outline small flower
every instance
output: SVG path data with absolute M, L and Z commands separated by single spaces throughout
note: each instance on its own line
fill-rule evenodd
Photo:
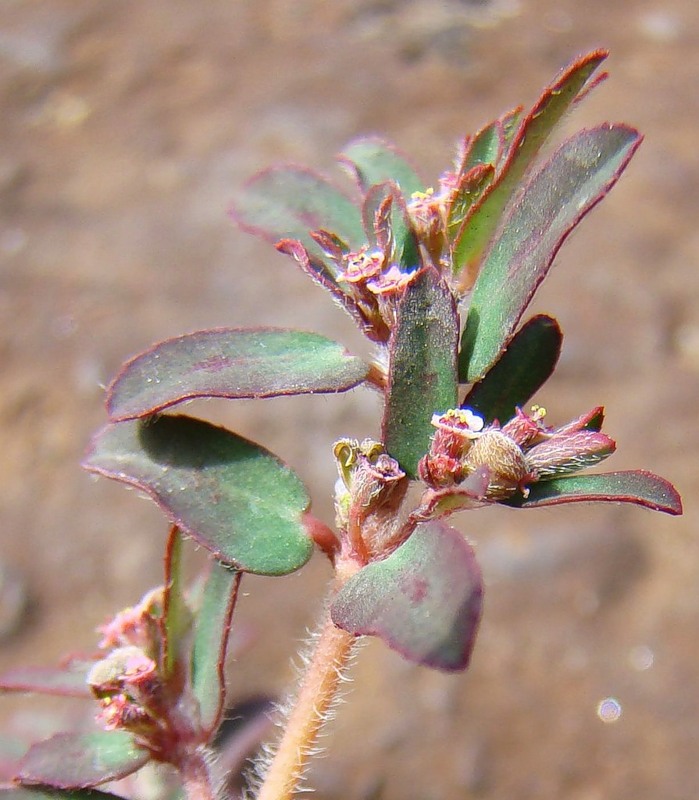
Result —
M 391 265 L 389 269 L 381 273 L 367 282 L 366 286 L 374 295 L 400 295 L 413 278 L 416 271 L 404 272 L 396 265 Z
M 343 270 L 338 276 L 338 280 L 356 284 L 363 284 L 378 277 L 386 267 L 386 256 L 380 249 L 371 249 L 366 245 L 359 250 L 346 253 L 343 258 Z
M 468 409 L 455 409 L 433 417 L 432 423 L 437 428 L 429 452 L 420 463 L 420 476 L 433 490 L 443 490 L 449 486 L 458 487 L 469 476 L 484 468 L 488 470 L 489 481 L 484 500 L 491 502 L 505 500 L 519 490 L 526 496 L 529 484 L 550 479 L 584 469 L 604 459 L 615 450 L 615 442 L 596 428 L 601 419 L 603 409 L 597 408 L 557 430 L 544 425 L 545 409 L 535 405 L 529 415 L 517 408 L 515 416 L 502 427 L 496 423 L 484 427 L 482 419 Z
M 334 453 L 340 476 L 336 486 L 336 526 L 347 535 L 353 549 L 367 553 L 380 551 L 380 544 L 377 538 L 391 532 L 396 525 L 396 511 L 407 490 L 408 482 L 405 472 L 401 469 L 397 461 L 387 454 L 382 444 L 369 439 L 359 443 L 355 440 L 344 439 L 335 444 Z
M 397 461 L 386 453 L 381 443 L 368 439 L 360 443 L 355 440 L 343 439 L 336 443 L 333 450 L 340 475 L 336 496 L 338 520 L 344 521 L 350 507 L 359 507 L 366 514 L 387 502 L 397 486 L 405 479 L 405 473 L 400 468 Z
M 397 301 L 416 274 L 416 270 L 405 272 L 398 265 L 390 262 L 388 254 L 392 248 L 387 240 L 385 247 L 370 248 L 368 244 L 356 251 L 345 252 L 341 255 L 338 264 L 340 269 L 337 279 L 339 283 L 349 284 L 348 291 L 363 316 L 378 330 L 389 330 L 395 325 L 395 309 Z
M 445 209 L 445 198 L 442 192 L 437 193 L 430 187 L 424 192 L 413 192 L 407 207 L 411 222 L 419 241 L 423 243 L 435 262 L 439 261 L 445 242 L 444 238 L 446 214 Z
M 482 435 L 484 420 L 469 409 L 449 409 L 445 414 L 434 414 L 431 423 L 437 430 L 432 440 L 430 451 L 420 463 L 419 470 L 422 480 L 435 489 L 460 484 L 468 474 L 465 458 L 477 438 Z
M 102 698 L 100 702 L 100 710 L 96 716 L 96 721 L 106 730 L 125 730 L 135 733 L 144 733 L 151 730 L 154 726 L 154 721 L 145 709 L 124 693 Z
M 468 408 L 450 409 L 444 414 L 434 414 L 430 423 L 437 429 L 455 433 L 470 439 L 475 439 L 483 429 L 484 425 L 484 420 Z
M 120 729 L 143 733 L 157 724 L 157 714 L 152 710 L 159 707 L 159 700 L 162 694 L 162 683 L 157 671 L 157 664 L 136 646 L 126 646 L 114 650 L 105 658 L 94 664 L 87 676 L 87 682 L 99 703 L 100 708 L 96 720 L 108 730 Z
M 531 415 L 528 415 L 517 408 L 515 416 L 503 426 L 502 431 L 522 447 L 530 445 L 544 437 L 550 433 L 549 429 L 542 423 L 547 413 L 545 408 L 536 405 L 531 408 Z

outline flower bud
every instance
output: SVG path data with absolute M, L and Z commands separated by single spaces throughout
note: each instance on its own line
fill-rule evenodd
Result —
M 451 409 L 443 414 L 434 414 L 430 423 L 437 429 L 432 439 L 430 450 L 418 465 L 419 474 L 422 480 L 434 489 L 449 487 L 461 483 L 469 473 L 469 469 L 465 463 L 465 457 L 483 430 L 484 420 L 469 409 Z
M 381 508 L 392 507 L 401 500 L 407 485 L 406 476 L 396 460 L 389 456 L 381 443 L 368 439 L 360 443 L 355 440 L 339 440 L 334 447 L 334 453 L 340 476 L 336 489 L 336 504 L 337 524 L 339 528 L 346 529 L 351 515 L 360 521 Z
M 504 499 L 513 494 L 522 484 L 529 474 L 529 469 L 523 452 L 519 445 L 500 430 L 489 428 L 482 433 L 474 442 L 465 458 L 465 465 L 469 473 L 481 467 L 489 468 L 490 480 L 487 493 L 488 500 L 497 500 Z
M 105 658 L 95 663 L 87 675 L 87 682 L 96 696 L 101 697 L 120 692 L 128 687 L 138 688 L 147 684 L 157 678 L 156 674 L 157 666 L 140 648 L 133 646 L 126 646 L 114 650 Z
M 536 480 L 549 479 L 557 476 L 576 472 L 595 464 L 612 454 L 616 447 L 615 441 L 602 432 L 587 430 L 579 430 L 572 433 L 555 434 L 529 450 L 526 457 L 529 470 L 534 475 Z

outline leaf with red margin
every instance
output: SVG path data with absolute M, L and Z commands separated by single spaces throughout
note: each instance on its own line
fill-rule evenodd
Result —
M 41 788 L 17 787 L 0 788 L 0 800 L 124 800 L 119 796 L 93 789 L 72 789 L 66 790 Z
M 548 315 L 537 315 L 526 322 L 510 341 L 496 362 L 481 380 L 473 386 L 464 399 L 462 407 L 469 408 L 482 416 L 488 424 L 496 420 L 504 423 L 513 417 L 517 407 L 523 407 L 552 374 L 558 361 L 562 344 L 562 332 L 556 320 Z
M 196 332 L 161 342 L 127 362 L 107 390 L 107 409 L 112 421 L 121 421 L 150 415 L 191 399 L 216 397 L 234 399 L 345 391 L 357 385 L 366 377 L 369 367 L 334 341 L 315 333 L 293 330 L 269 328 L 249 329 L 223 328 Z
M 518 130 L 522 116 L 522 107 L 518 106 L 482 128 L 475 135 L 466 138 L 461 149 L 458 165 L 458 174 L 462 175 L 478 166 L 489 166 L 499 169 L 508 157 L 510 146 L 514 137 Z
M 525 498 L 521 494 L 507 500 L 505 504 L 524 508 L 534 508 L 574 502 L 616 502 L 631 503 L 673 515 L 682 514 L 682 503 L 678 492 L 667 480 L 644 470 L 635 470 L 598 474 L 569 476 L 535 483 L 528 487 L 529 495 Z
M 314 546 L 303 523 L 303 514 L 311 503 L 302 482 L 292 470 L 269 451 L 227 430 L 187 416 L 164 416 L 109 425 L 97 434 L 83 463 L 88 470 L 139 488 L 156 502 L 172 522 L 223 561 L 248 572 L 270 575 L 280 575 L 298 570 L 310 557 Z
M 183 554 L 184 538 L 177 525 L 171 525 L 165 551 L 164 566 L 165 577 L 162 606 L 162 616 L 158 619 L 163 643 L 161 651 L 161 660 L 160 669 L 167 680 L 171 680 L 174 675 L 185 676 L 188 671 L 189 639 L 192 623 L 192 615 L 185 596 Z
M 224 710 L 226 690 L 224 668 L 232 616 L 240 586 L 241 573 L 212 559 L 202 596 L 202 601 L 196 619 L 193 642 L 191 672 L 192 691 L 199 704 L 199 721 L 203 730 L 211 737 L 218 727 Z
M 627 126 L 605 124 L 592 129 L 581 131 L 566 141 L 529 181 L 518 199 L 508 210 L 499 233 L 486 256 L 472 294 L 466 325 L 462 336 L 459 369 L 462 381 L 470 383 L 480 380 L 501 354 L 538 286 L 546 275 L 562 243 L 587 213 L 604 198 L 619 178 L 642 140 L 637 131 Z
M 504 151 L 507 155 L 497 177 L 465 220 L 454 249 L 453 267 L 456 274 L 463 269 L 470 270 L 477 263 L 498 226 L 499 221 L 508 202 L 518 188 L 523 177 L 534 161 L 541 148 L 556 125 L 589 84 L 589 79 L 609 53 L 603 50 L 596 50 L 577 59 L 563 70 L 543 92 L 536 104 L 523 119 L 510 141 L 504 141 Z
M 64 789 L 83 789 L 125 777 L 143 767 L 151 758 L 149 751 L 138 745 L 134 736 L 123 731 L 97 731 L 89 733 L 60 733 L 31 747 L 20 763 L 19 782 L 30 785 L 39 784 Z
M 405 156 L 392 144 L 378 137 L 365 137 L 350 142 L 338 157 L 338 161 L 349 169 L 362 191 L 366 192 L 372 186 L 389 181 L 396 183 L 403 196 L 408 200 L 414 192 L 424 191 L 424 184 Z
M 423 264 L 418 239 L 408 212 L 406 201 L 397 185 L 391 181 L 371 187 L 366 194 L 362 208 L 362 216 L 368 240 L 372 242 L 380 238 L 376 223 L 381 215 L 381 209 L 388 203 L 390 207 L 386 219 L 390 221 L 389 231 L 393 245 L 390 256 L 392 262 L 396 264 L 405 272 L 419 268 Z
M 0 693 L 5 692 L 31 693 L 80 698 L 90 698 L 92 695 L 87 684 L 87 674 L 92 664 L 80 663 L 67 666 L 62 668 L 40 667 L 19 667 L 6 672 L 0 676 Z
M 472 548 L 457 530 L 438 520 L 420 523 L 409 538 L 384 560 L 368 564 L 349 579 L 340 590 L 331 604 L 331 616 L 336 625 L 356 635 L 377 635 L 408 660 L 427 666 L 447 671 L 465 670 L 469 663 L 481 615 L 483 589 L 481 573 Z
M 433 413 L 443 413 L 457 404 L 456 350 L 458 339 L 458 316 L 452 294 L 435 270 L 427 267 L 409 283 L 398 305 L 396 325 L 392 332 L 389 347 L 388 387 L 383 422 L 383 440 L 390 455 L 398 461 L 402 469 L 411 477 L 417 476 L 418 463 L 427 451 L 434 431 L 431 422 Z
M 449 245 L 453 247 L 453 242 L 465 218 L 473 207 L 478 203 L 484 192 L 492 180 L 495 171 L 491 164 L 478 164 L 460 175 L 454 192 L 449 203 L 447 213 L 446 232 Z
M 294 239 L 300 241 L 307 249 L 313 261 L 322 266 L 326 274 L 333 279 L 337 277 L 338 267 L 323 251 L 311 237 L 309 232 L 323 229 L 333 232 L 349 245 L 350 249 L 357 250 L 364 244 L 365 240 L 359 208 L 327 180 L 309 170 L 293 166 L 277 166 L 259 173 L 244 185 L 234 203 L 231 215 L 243 230 L 262 237 L 275 244 L 282 239 Z
M 486 497 L 490 482 L 491 471 L 486 465 L 479 465 L 464 481 L 457 485 L 440 489 L 427 489 L 424 493 L 418 510 L 412 515 L 421 521 L 435 518 L 443 519 L 447 516 L 460 511 L 477 508 L 487 503 Z
M 341 284 L 336 283 L 334 279 L 329 278 L 312 260 L 307 250 L 299 241 L 291 239 L 284 239 L 277 243 L 276 248 L 279 252 L 291 256 L 305 273 L 317 284 L 330 293 L 339 305 L 347 311 L 363 331 L 367 331 L 367 323 L 356 301 L 343 289 Z M 325 232 L 314 232 L 315 236 L 323 236 Z

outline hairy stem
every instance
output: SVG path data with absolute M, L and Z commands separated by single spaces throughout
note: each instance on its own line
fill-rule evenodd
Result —
M 263 779 L 258 795 L 256 800 L 288 800 L 292 798 L 309 760 L 320 732 L 343 678 L 343 671 L 347 664 L 356 640 L 354 635 L 336 627 L 333 623 L 327 609 L 315 642 L 315 648 L 304 672 L 294 704 L 284 724 L 283 734 Z
M 201 748 L 188 753 L 179 766 L 182 783 L 187 800 L 216 800 L 219 796 L 215 780 L 211 772 L 209 755 L 205 749 Z

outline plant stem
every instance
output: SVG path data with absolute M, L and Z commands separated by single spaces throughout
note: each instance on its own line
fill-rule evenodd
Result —
M 265 775 L 256 800 L 291 800 L 303 774 L 329 710 L 335 698 L 356 639 L 354 635 L 336 627 L 330 617 L 329 607 L 318 632 L 313 653 L 307 665 L 291 712 L 285 721 L 283 734 Z
M 201 747 L 187 754 L 187 755 L 179 767 L 182 783 L 187 800 L 216 800 L 219 796 L 210 768 L 206 750 Z

